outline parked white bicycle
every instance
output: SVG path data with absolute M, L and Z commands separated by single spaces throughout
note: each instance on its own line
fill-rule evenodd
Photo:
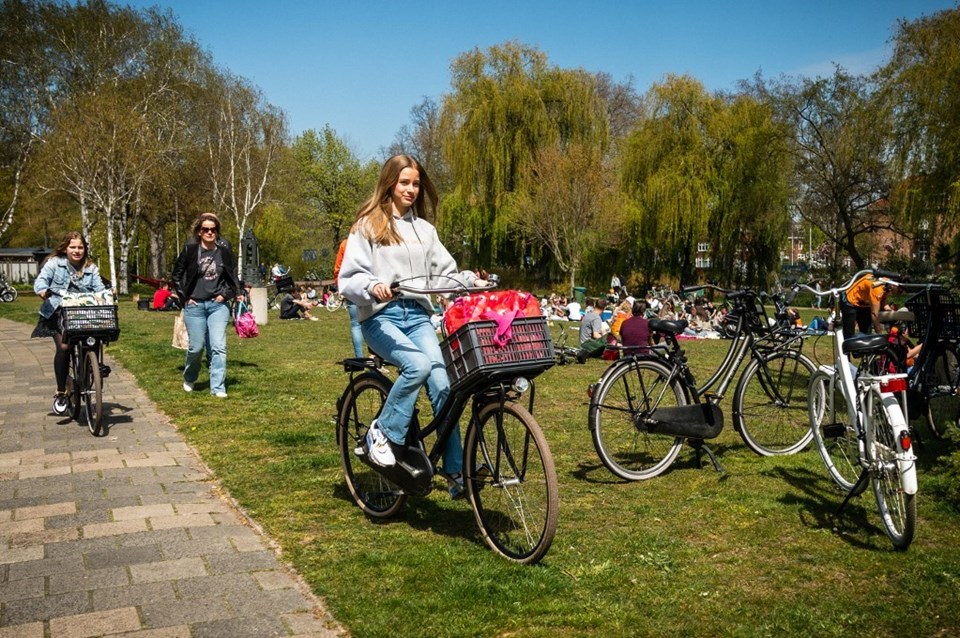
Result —
M 853 496 L 862 493 L 870 480 L 884 529 L 897 550 L 906 550 L 911 543 L 915 533 L 917 483 L 916 466 L 904 400 L 898 401 L 898 395 L 904 396 L 907 389 L 907 374 L 889 372 L 884 362 L 895 357 L 885 334 L 862 335 L 844 339 L 839 299 L 862 275 L 873 274 L 876 286 L 896 283 L 896 275 L 868 270 L 857 273 L 845 286 L 819 291 L 805 285 L 800 286 L 816 295 L 833 297 L 837 317 L 831 328 L 834 339 L 835 364 L 831 366 L 821 365 L 811 378 L 808 396 L 810 421 L 815 443 L 832 479 L 847 495 L 833 517 L 839 515 Z

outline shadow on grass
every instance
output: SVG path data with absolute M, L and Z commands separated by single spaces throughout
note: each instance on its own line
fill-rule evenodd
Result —
M 369 523 L 375 525 L 387 525 L 404 524 L 416 530 L 433 532 L 444 536 L 462 538 L 473 542 L 481 547 L 486 547 L 477 528 L 472 510 L 466 499 L 457 502 L 462 506 L 457 508 L 441 507 L 432 499 L 427 497 L 409 496 L 398 514 L 391 518 L 381 519 L 365 516 Z M 332 495 L 336 498 L 355 505 L 353 498 L 343 481 L 333 486 Z M 435 485 L 435 491 L 446 492 L 440 488 Z
M 873 522 L 870 512 L 876 508 L 869 485 L 866 491 L 850 500 L 841 513 L 837 511 L 846 495 L 821 475 L 802 468 L 776 468 L 769 474 L 780 477 L 803 494 L 787 493 L 777 499 L 783 504 L 799 508 L 801 523 L 810 529 L 828 529 L 852 546 L 863 549 L 878 550 L 890 549 L 884 530 Z M 878 544 L 878 538 L 884 542 Z

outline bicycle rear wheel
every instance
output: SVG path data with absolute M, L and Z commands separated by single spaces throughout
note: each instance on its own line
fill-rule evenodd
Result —
M 330 295 L 325 305 L 326 309 L 330 312 L 333 312 L 339 309 L 342 305 L 342 298 L 338 295 Z
M 859 448 L 856 428 L 850 425 L 850 417 L 849 408 L 839 385 L 833 383 L 832 375 L 817 370 L 811 378 L 808 400 L 809 423 L 817 449 L 826 467 L 831 478 L 842 490 L 849 492 L 856 486 L 862 470 L 859 461 Z M 856 492 L 861 493 L 866 486 L 862 482 Z
M 337 441 L 339 446 L 342 465 L 348 489 L 355 502 L 368 515 L 374 518 L 388 518 L 396 514 L 405 502 L 406 497 L 401 488 L 358 459 L 354 450 L 364 445 L 366 433 L 374 419 L 379 415 L 390 388 L 389 382 L 373 375 L 362 375 L 353 379 L 341 399 L 337 430 Z
M 897 461 L 898 437 L 887 409 L 899 410 L 899 404 L 885 407 L 879 394 L 875 392 L 871 404 L 870 427 L 872 431 L 872 444 L 868 446 L 869 464 L 871 468 L 871 481 L 879 512 L 885 531 L 897 550 L 904 550 L 908 548 L 914 536 L 916 523 L 916 509 L 915 494 L 908 494 L 904 489 L 901 472 Z
M 510 560 L 523 564 L 536 563 L 547 553 L 556 532 L 559 499 L 556 473 L 551 452 L 536 420 L 523 406 L 512 402 L 493 402 L 484 406 L 469 426 L 465 441 L 464 484 L 484 540 L 493 551 Z
M 924 383 L 927 394 L 927 423 L 934 436 L 941 439 L 945 437 L 947 428 L 952 425 L 960 427 L 960 395 L 960 359 L 956 350 L 951 346 L 938 346 Z
M 89 431 L 95 436 L 102 436 L 104 432 L 102 420 L 102 380 L 97 352 L 87 350 L 83 365 L 83 384 L 81 390 L 84 402 L 86 420 Z
M 0 292 L 0 301 L 8 303 L 11 303 L 16 300 L 18 294 L 16 289 L 12 288 L 8 288 Z
M 769 354 L 761 360 L 752 359 L 740 379 L 734 396 L 733 407 L 736 428 L 743 440 L 755 453 L 765 456 L 788 455 L 801 451 L 809 444 L 813 436 L 808 416 L 808 392 L 810 379 L 816 369 L 812 361 L 801 353 L 794 350 L 783 350 Z
M 588 419 L 595 448 L 603 464 L 615 475 L 626 480 L 636 481 L 655 477 L 667 469 L 678 455 L 683 443 L 683 438 L 647 431 L 642 424 L 656 409 L 686 405 L 687 401 L 683 387 L 677 379 L 670 381 L 670 368 L 657 361 L 632 361 L 614 364 L 604 374 L 595 392 Z

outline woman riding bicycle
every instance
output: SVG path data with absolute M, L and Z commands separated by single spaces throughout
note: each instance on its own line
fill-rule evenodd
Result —
M 68 404 L 66 385 L 69 363 L 69 345 L 64 339 L 60 318 L 61 295 L 66 292 L 92 293 L 104 291 L 105 287 L 97 267 L 90 258 L 87 243 L 81 233 L 73 231 L 66 234 L 61 242 L 44 262 L 34 283 L 34 292 L 44 300 L 39 309 L 40 317 L 31 337 L 52 337 L 55 344 L 54 369 L 57 387 L 54 404 L 55 414 L 65 414 Z
M 448 277 L 458 272 L 456 262 L 439 240 L 436 230 L 424 217 L 436 209 L 437 193 L 429 177 L 417 160 L 407 155 L 395 155 L 385 162 L 373 194 L 360 208 L 348 239 L 337 284 L 341 294 L 356 305 L 363 338 L 372 350 L 399 368 L 399 377 L 393 385 L 378 417 L 371 425 L 367 437 L 367 451 L 372 461 L 383 466 L 395 465 L 397 456 L 403 457 L 408 430 L 420 389 L 425 385 L 435 415 L 449 396 L 450 385 L 435 330 L 431 322 L 434 307 L 427 295 L 406 294 L 401 298 L 394 297 L 390 284 L 417 277 L 428 287 L 430 279 L 440 277 L 449 286 Z M 451 497 L 462 496 L 462 447 L 459 428 L 455 428 L 443 454 L 443 474 L 450 484 Z

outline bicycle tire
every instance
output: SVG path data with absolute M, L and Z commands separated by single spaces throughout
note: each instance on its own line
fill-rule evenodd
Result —
M 873 391 L 874 395 L 871 402 L 867 451 L 868 457 L 868 464 L 871 468 L 871 480 L 879 514 L 885 531 L 896 549 L 902 551 L 909 547 L 914 537 L 916 524 L 916 494 L 908 494 L 904 488 L 903 477 L 897 460 L 898 442 L 898 434 L 894 425 L 897 421 L 887 410 L 900 411 L 899 404 L 893 399 L 889 406 L 885 406 L 879 392 Z
M 943 439 L 949 426 L 960 427 L 960 379 L 960 358 L 956 349 L 951 346 L 939 345 L 924 383 L 927 396 L 926 418 L 929 429 L 936 438 Z
M 279 310 L 281 306 L 281 302 L 287 292 L 278 292 L 273 298 L 270 305 L 271 309 Z
M 72 350 L 68 359 L 68 369 L 66 383 L 66 390 L 68 402 L 67 412 L 72 420 L 79 421 L 82 401 L 80 391 L 79 374 L 77 370 L 77 365 L 79 360 L 79 356 L 76 352 L 76 350 Z
M 808 396 L 808 411 L 813 440 L 831 478 L 837 486 L 849 493 L 857 484 L 862 470 L 859 460 L 859 448 L 856 428 L 849 425 L 849 414 L 846 401 L 840 388 L 832 383 L 832 375 L 817 370 L 811 378 Z M 860 483 L 856 493 L 861 493 L 866 487 L 866 483 Z M 825 433 L 824 426 L 832 426 Z
M 340 402 L 340 410 L 338 415 L 337 438 L 344 474 L 348 489 L 353 499 L 363 512 L 372 518 L 383 519 L 392 517 L 401 509 L 407 497 L 401 488 L 361 461 L 356 456 L 354 450 L 364 444 L 367 431 L 373 420 L 379 415 L 391 385 L 387 380 L 377 376 L 364 374 L 354 378 L 348 386 Z
M 553 458 L 537 420 L 522 406 L 511 401 L 501 402 L 486 403 L 471 422 L 465 439 L 464 483 L 478 526 L 487 545 L 497 554 L 520 564 L 532 564 L 540 561 L 550 548 L 556 531 L 559 502 L 557 478 Z
M 774 456 L 795 454 L 808 446 L 813 437 L 808 416 L 808 398 L 809 382 L 817 367 L 808 357 L 795 350 L 781 350 L 772 352 L 761 360 L 752 359 L 740 377 L 734 396 L 733 407 L 735 428 L 749 448 L 760 456 Z
M 102 436 L 104 432 L 103 424 L 102 387 L 102 378 L 97 353 L 88 350 L 84 358 L 82 397 L 83 396 L 86 420 L 89 431 L 95 436 Z
M 7 303 L 13 303 L 17 298 L 18 293 L 16 289 L 12 288 L 8 288 L 0 292 L 0 301 Z
M 676 379 L 670 382 L 670 368 L 659 361 L 631 359 L 611 366 L 603 375 L 596 390 L 594 402 L 590 408 L 588 420 L 595 448 L 604 466 L 616 476 L 629 481 L 645 480 L 659 475 L 671 465 L 678 455 L 683 444 L 683 438 L 644 431 L 636 423 L 659 407 L 673 407 L 688 404 L 687 396 L 680 381 Z
M 337 295 L 330 295 L 325 305 L 326 309 L 330 312 L 334 312 L 339 309 L 342 305 L 342 299 Z

